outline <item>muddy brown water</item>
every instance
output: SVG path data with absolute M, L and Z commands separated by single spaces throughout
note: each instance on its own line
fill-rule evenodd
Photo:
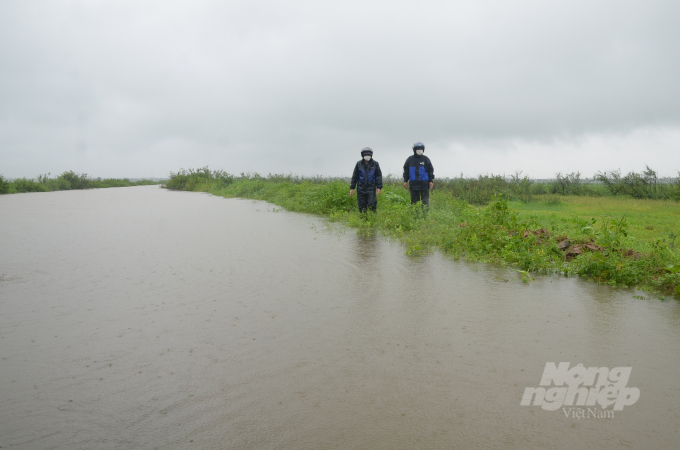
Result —
M 0 449 L 318 449 L 679 448 L 680 307 L 677 302 L 632 298 L 640 292 L 613 289 L 576 279 L 540 277 L 524 285 L 517 274 L 505 268 L 453 261 L 438 254 L 408 257 L 400 244 L 340 227 L 330 229 L 315 217 L 281 211 L 267 203 L 164 190 L 151 186 L 0 196 Z M 547 361 L 594 367 L 632 367 L 627 386 L 640 389 L 639 400 L 608 417 L 586 417 L 519 404 L 526 387 L 538 387 Z

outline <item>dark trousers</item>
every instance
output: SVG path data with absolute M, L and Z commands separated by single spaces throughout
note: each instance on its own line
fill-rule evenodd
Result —
M 369 207 L 372 211 L 376 211 L 377 205 L 377 200 L 376 189 L 369 190 L 366 192 L 357 191 L 357 200 L 360 213 L 366 211 Z
M 429 210 L 429 188 L 424 190 L 410 190 L 411 204 L 415 204 L 420 200 L 424 206 Z

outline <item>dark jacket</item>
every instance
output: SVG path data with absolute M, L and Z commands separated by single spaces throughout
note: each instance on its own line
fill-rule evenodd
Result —
M 403 176 L 404 182 L 409 182 L 409 188 L 412 190 L 425 190 L 429 189 L 429 182 L 434 182 L 434 170 L 431 162 L 428 157 L 423 154 L 419 156 L 415 154 L 406 159 L 403 169 Z
M 378 162 L 372 159 L 367 163 L 362 159 L 356 163 L 353 173 L 350 185 L 350 189 L 356 189 L 361 193 L 369 191 L 367 190 L 381 189 L 383 188 L 382 177 L 382 173 Z

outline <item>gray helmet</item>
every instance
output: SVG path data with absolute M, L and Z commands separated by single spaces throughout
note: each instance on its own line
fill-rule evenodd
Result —
M 413 146 L 413 150 L 415 155 L 415 151 L 419 149 L 423 150 L 424 153 L 425 148 L 424 144 L 421 142 L 416 142 Z
M 374 156 L 373 155 L 373 151 L 370 147 L 366 147 L 361 150 L 361 155 L 362 157 L 366 155 Z

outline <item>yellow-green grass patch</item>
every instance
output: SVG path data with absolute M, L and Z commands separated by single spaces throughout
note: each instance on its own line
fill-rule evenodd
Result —
M 659 200 L 637 199 L 621 197 L 549 196 L 537 196 L 536 201 L 529 203 L 511 202 L 512 207 L 521 213 L 533 215 L 543 220 L 551 220 L 563 222 L 573 222 L 576 218 L 587 221 L 594 217 L 599 223 L 602 216 L 616 216 L 625 215 L 629 225 L 628 234 L 644 242 L 651 242 L 657 239 L 672 239 L 671 234 L 676 235 L 680 234 L 680 203 L 667 200 Z M 680 245 L 680 239 L 676 244 Z

